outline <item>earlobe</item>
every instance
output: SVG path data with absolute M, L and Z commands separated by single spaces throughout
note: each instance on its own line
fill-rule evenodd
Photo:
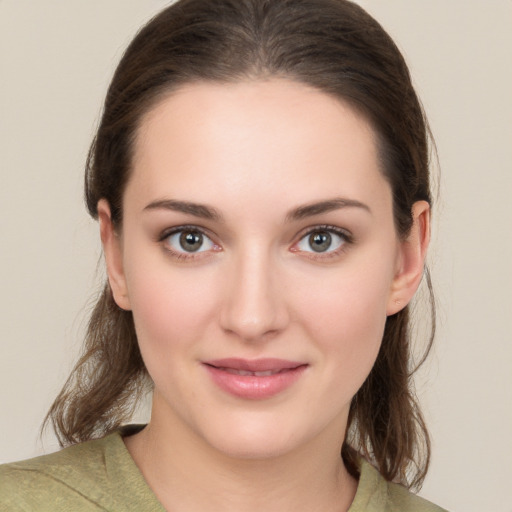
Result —
M 124 272 L 121 242 L 112 222 L 110 207 L 108 203 L 105 199 L 101 199 L 98 203 L 97 209 L 100 228 L 100 234 L 106 263 L 108 279 L 115 302 L 122 309 L 127 310 L 131 310 Z
M 430 205 L 425 201 L 416 201 L 413 206 L 412 211 L 413 223 L 408 237 L 400 243 L 398 263 L 397 270 L 393 280 L 387 307 L 387 316 L 393 315 L 402 309 L 410 302 L 420 283 L 423 275 L 427 249 L 430 241 Z

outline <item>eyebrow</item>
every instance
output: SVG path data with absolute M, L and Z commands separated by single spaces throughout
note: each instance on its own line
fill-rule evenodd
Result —
M 347 208 L 357 208 L 362 209 L 371 214 L 370 208 L 365 204 L 356 200 L 344 198 L 335 198 L 327 200 L 313 203 L 299 207 L 291 211 L 286 216 L 287 222 L 300 220 L 305 218 L 340 209 Z
M 218 221 L 222 221 L 222 216 L 219 211 L 212 207 L 201 204 L 185 201 L 181 201 L 169 199 L 165 199 L 163 200 L 159 200 L 152 202 L 145 207 L 144 211 L 159 209 L 170 210 L 192 215 L 196 217 L 211 220 Z
M 370 208 L 365 204 L 356 200 L 344 198 L 335 198 L 300 206 L 287 213 L 285 220 L 289 222 L 300 220 L 305 218 L 340 209 L 347 208 L 358 208 L 366 211 L 372 214 Z M 192 215 L 199 218 L 223 222 L 223 216 L 217 209 L 203 204 L 169 199 L 155 200 L 144 208 L 144 211 L 161 209 L 175 211 Z

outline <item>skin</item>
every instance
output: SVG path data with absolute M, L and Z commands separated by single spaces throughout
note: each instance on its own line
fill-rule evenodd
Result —
M 413 206 L 414 225 L 406 241 L 399 239 L 394 227 L 391 190 L 380 169 L 373 130 L 367 121 L 346 104 L 312 88 L 290 81 L 273 79 L 223 85 L 204 83 L 185 85 L 159 102 L 142 120 L 136 142 L 133 170 L 123 197 L 123 230 L 113 230 L 108 202 L 101 200 L 97 206 L 110 283 L 118 306 L 133 313 L 142 355 L 155 386 L 151 422 L 142 432 L 124 441 L 150 486 L 167 510 L 218 510 L 341 511 L 349 508 L 358 484 L 347 473 L 339 455 L 351 399 L 369 374 L 380 347 L 386 317 L 406 306 L 420 282 L 429 235 L 429 204 L 420 201 Z M 202 362 L 227 357 L 251 359 L 273 357 L 305 363 L 306 369 L 298 380 L 280 394 L 261 400 L 248 400 L 228 394 L 214 383 Z M 199 251 L 191 253 L 180 247 L 179 234 L 168 233 L 183 226 L 194 226 L 206 233 Z M 197 210 L 176 211 L 169 200 L 205 205 L 217 215 L 204 219 Z M 308 235 L 330 233 L 332 242 L 323 252 L 314 252 Z M 326 211 L 305 211 L 303 207 L 322 202 Z

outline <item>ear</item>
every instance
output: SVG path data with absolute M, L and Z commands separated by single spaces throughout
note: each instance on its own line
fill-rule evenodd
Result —
M 387 316 L 393 315 L 402 309 L 410 302 L 420 283 L 423 275 L 426 254 L 430 239 L 430 205 L 425 201 L 416 201 L 412 208 L 413 223 L 408 237 L 404 240 L 400 242 L 399 251 L 397 262 L 397 269 L 393 281 L 387 307 Z
M 97 208 L 101 239 L 106 262 L 107 272 L 109 282 L 115 302 L 122 309 L 127 310 L 131 309 L 123 266 L 123 259 L 122 246 L 119 234 L 116 231 L 112 222 L 110 206 L 105 199 L 101 199 L 98 203 Z

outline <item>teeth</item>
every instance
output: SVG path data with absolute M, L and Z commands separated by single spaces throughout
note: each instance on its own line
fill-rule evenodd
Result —
M 228 373 L 243 376 L 254 376 L 261 377 L 270 376 L 278 373 L 282 370 L 275 370 L 259 371 L 253 372 L 244 370 L 240 370 L 231 368 L 219 368 Z

